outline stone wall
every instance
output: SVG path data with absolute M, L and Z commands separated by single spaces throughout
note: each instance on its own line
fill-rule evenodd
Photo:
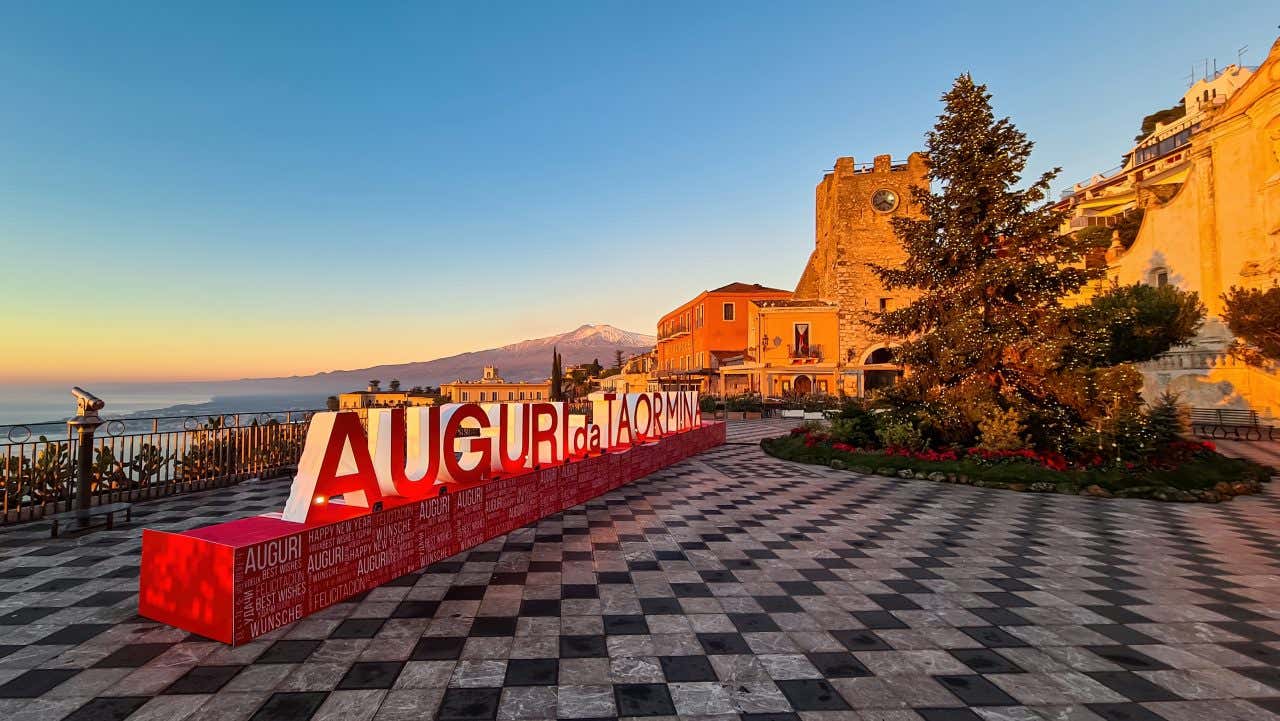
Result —
M 919 211 L 910 200 L 910 187 L 916 186 L 928 187 L 926 161 L 920 153 L 912 153 L 906 163 L 894 165 L 888 155 L 877 156 L 872 165 L 859 167 L 851 157 L 840 158 L 817 186 L 815 194 L 815 247 L 795 292 L 796 298 L 819 298 L 839 303 L 839 335 L 842 363 L 858 366 L 872 349 L 883 344 L 886 340 L 871 333 L 865 324 L 867 313 L 878 311 L 881 298 L 890 298 L 890 307 L 899 307 L 911 298 L 902 291 L 886 291 L 868 264 L 896 265 L 905 260 L 905 253 L 892 231 L 891 218 L 903 216 L 919 217 Z M 872 207 L 872 197 L 882 188 L 897 194 L 898 206 L 885 213 Z

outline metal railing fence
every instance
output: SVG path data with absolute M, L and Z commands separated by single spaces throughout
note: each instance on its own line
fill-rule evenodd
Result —
M 290 473 L 300 457 L 308 423 L 315 411 L 284 411 L 266 413 L 160 417 L 105 420 L 89 431 L 90 443 L 82 445 L 68 425 L 62 432 L 37 435 L 32 431 L 52 424 L 0 426 L 0 524 L 31 520 L 74 508 L 81 448 L 92 449 L 89 465 L 91 504 L 141 500 L 229 485 L 250 477 L 273 477 Z

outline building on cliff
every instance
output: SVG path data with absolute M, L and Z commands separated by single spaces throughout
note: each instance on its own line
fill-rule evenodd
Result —
M 1196 341 L 1142 366 L 1148 398 L 1168 389 L 1194 407 L 1248 408 L 1274 417 L 1280 414 L 1280 374 L 1274 366 L 1249 366 L 1225 352 L 1232 336 L 1221 320 L 1224 293 L 1232 287 L 1267 288 L 1280 281 L 1280 39 L 1260 66 L 1252 69 L 1233 65 L 1197 81 L 1183 97 L 1186 116 L 1157 127 L 1125 156 L 1124 166 L 1074 186 L 1059 202 L 1072 213 L 1065 231 L 1078 232 L 1094 227 L 1113 229 L 1100 262 L 1107 267 L 1107 282 L 1167 284 L 1198 292 L 1210 315 Z

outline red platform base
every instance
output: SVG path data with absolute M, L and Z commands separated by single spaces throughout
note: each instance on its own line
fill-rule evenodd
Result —
M 447 494 L 428 499 L 386 499 L 382 511 L 329 508 L 342 519 L 303 524 L 291 523 L 272 516 L 256 516 L 180 533 L 144 530 L 140 581 L 139 614 L 225 643 L 240 644 L 403 575 L 585 501 L 724 442 L 724 423 L 704 423 L 701 427 L 643 445 L 470 486 L 451 487 Z

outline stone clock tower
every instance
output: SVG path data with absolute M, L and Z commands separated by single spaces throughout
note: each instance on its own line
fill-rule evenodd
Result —
M 840 360 L 846 368 L 864 368 L 873 372 L 893 373 L 892 366 L 885 363 L 883 348 L 886 340 L 872 334 L 864 324 L 866 313 L 899 307 L 911 298 L 902 291 L 886 291 L 868 264 L 895 265 L 905 260 L 906 255 L 895 237 L 890 221 L 897 216 L 919 217 L 920 213 L 911 201 L 909 187 L 928 187 L 926 160 L 922 154 L 912 153 L 905 163 L 893 164 L 889 155 L 876 156 L 873 164 L 858 166 L 851 157 L 838 158 L 832 171 L 826 173 L 816 189 L 815 247 L 795 291 L 796 299 L 820 299 L 837 302 L 839 309 Z

